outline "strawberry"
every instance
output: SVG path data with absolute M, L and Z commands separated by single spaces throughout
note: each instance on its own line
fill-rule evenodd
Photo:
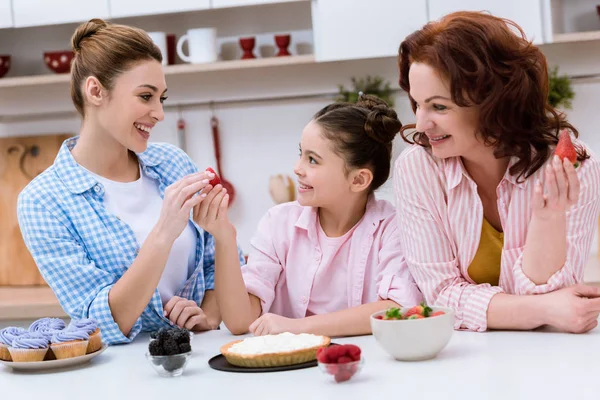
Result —
M 358 346 L 350 344 L 346 344 L 345 347 L 347 348 L 347 352 L 350 358 L 354 361 L 359 361 L 361 356 L 361 350 Z
M 437 316 L 446 314 L 442 311 L 435 311 L 437 312 L 433 312 L 431 315 L 430 313 L 430 317 L 434 317 Z
M 403 319 L 403 316 L 399 308 L 391 308 L 387 310 L 383 319 L 388 320 L 392 319 L 399 320 Z
M 409 309 L 404 315 L 404 316 L 407 320 L 409 316 L 415 315 L 421 315 L 427 318 L 432 311 L 432 309 L 428 306 L 423 302 L 422 301 L 421 305 L 415 306 Z
M 414 314 L 412 315 L 405 319 L 411 320 L 416 319 L 424 319 L 425 317 L 423 315 L 419 314 Z
M 383 316 L 382 315 L 378 315 L 374 317 L 376 319 L 383 320 Z
M 561 160 L 568 159 L 576 169 L 579 165 L 577 158 L 577 153 L 571 139 L 569 132 L 566 130 L 562 130 L 559 135 L 559 139 L 556 147 L 554 153 L 555 156 L 556 154 Z
M 214 187 L 219 184 L 221 183 L 220 177 L 218 176 L 214 170 L 210 167 L 209 167 L 207 168 L 206 168 L 205 172 L 209 172 L 213 174 L 215 176 L 209 182 L 210 185 Z

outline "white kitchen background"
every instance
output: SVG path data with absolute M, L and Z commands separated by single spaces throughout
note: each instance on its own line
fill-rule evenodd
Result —
M 316 0 L 257 6 L 194 11 L 172 15 L 160 10 L 154 15 L 112 19 L 116 22 L 134 25 L 149 31 L 163 31 L 176 34 L 178 38 L 189 28 L 215 26 L 221 42 L 236 41 L 239 36 L 259 35 L 259 43 L 268 43 L 273 34 L 289 32 L 303 46 L 290 48 L 294 55 L 314 52 L 318 62 L 304 59 L 277 67 L 235 68 L 192 73 L 168 74 L 169 99 L 165 104 L 165 120 L 152 131 L 152 140 L 178 144 L 177 121 L 180 116 L 186 121 L 187 151 L 200 168 L 215 165 L 210 123 L 211 109 L 205 103 L 215 101 L 214 113 L 220 119 L 223 175 L 235 186 L 236 198 L 230 210 L 230 217 L 237 227 L 239 241 L 245 252 L 259 220 L 273 203 L 268 192 L 269 177 L 276 174 L 293 174 L 300 134 L 304 126 L 318 109 L 331 102 L 338 84 L 348 85 L 352 76 L 380 75 L 397 87 L 397 67 L 394 55 L 405 34 L 419 27 L 427 16 L 433 18 L 456 9 L 487 9 L 522 23 L 540 45 L 551 66 L 559 66 L 560 72 L 578 78 L 573 80 L 575 95 L 572 110 L 567 111 L 570 121 L 579 129 L 582 138 L 596 154 L 600 154 L 600 78 L 584 76 L 600 74 L 600 19 L 595 10 L 596 0 L 551 1 L 541 0 L 470 1 L 414 0 Z M 78 132 L 80 121 L 72 111 L 67 81 L 36 85 L 15 80 L 2 86 L 2 81 L 18 75 L 49 74 L 42 60 L 43 51 L 69 49 L 69 39 L 78 23 L 0 29 L 0 54 L 12 54 L 13 64 L 8 75 L 0 81 L 0 137 Z M 13 25 L 42 25 L 68 20 L 53 20 L 52 12 L 43 9 L 41 1 L 12 0 Z M 402 123 L 412 123 L 414 119 L 406 96 L 398 91 L 396 98 L 396 107 Z M 121 16 L 155 12 L 147 1 L 129 1 L 130 7 L 121 7 Z M 391 187 L 387 185 L 376 194 L 394 202 Z M 14 6 L 18 2 L 29 3 L 28 14 L 17 12 Z M 185 3 L 203 3 L 180 0 L 165 2 L 186 11 Z M 405 147 L 400 138 L 396 141 L 395 156 Z M 9 10 L 1 5 L 11 0 L 0 0 L 0 15 Z M 81 21 L 95 15 L 76 16 L 71 21 Z M 63 0 L 64 10 L 70 9 L 72 2 Z M 31 16 L 35 7 L 41 10 L 35 19 Z M 118 7 L 107 7 L 106 11 L 117 11 Z M 178 108 L 175 104 L 196 103 Z M 229 0 L 231 6 L 243 0 Z M 261 53 L 258 44 L 254 54 Z M 580 35 L 572 32 L 593 32 Z

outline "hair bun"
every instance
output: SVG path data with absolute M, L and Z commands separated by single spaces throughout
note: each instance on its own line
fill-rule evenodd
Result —
M 400 130 L 402 125 L 394 109 L 390 108 L 386 102 L 376 96 L 361 94 L 356 105 L 369 110 L 364 127 L 366 134 L 375 141 L 385 144 L 392 142 Z
M 80 51 L 83 40 L 90 37 L 98 32 L 109 25 L 102 19 L 94 18 L 86 23 L 82 24 L 77 28 L 72 37 L 71 41 L 72 51 L 76 52 Z

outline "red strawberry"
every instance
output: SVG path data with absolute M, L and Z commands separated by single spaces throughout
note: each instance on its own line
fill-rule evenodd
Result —
M 347 352 L 350 358 L 354 361 L 359 361 L 361 356 L 361 350 L 358 346 L 350 344 L 345 344 L 347 345 L 343 345 L 347 348 Z
M 209 172 L 210 172 L 215 176 L 208 183 L 214 187 L 219 184 L 221 183 L 220 177 L 218 176 L 214 170 L 210 167 L 209 167 L 204 171 Z
M 579 167 L 579 163 L 577 159 L 577 153 L 571 139 L 569 132 L 566 130 L 562 130 L 559 135 L 559 139 L 556 147 L 554 153 L 556 155 L 562 160 L 567 159 L 572 163 L 575 168 Z
M 376 319 L 383 320 L 383 316 L 382 315 L 378 315 L 374 317 Z
M 423 302 L 422 301 L 421 305 L 410 308 L 404 315 L 405 319 L 413 315 L 420 315 L 425 317 L 429 316 L 429 313 L 433 310 L 428 306 Z
M 414 314 L 412 315 L 405 319 L 411 320 L 416 319 L 422 319 L 426 318 L 422 315 L 418 314 Z
M 437 316 L 446 314 L 442 311 L 435 311 L 437 312 L 433 312 L 431 315 L 430 313 L 430 317 L 434 317 Z

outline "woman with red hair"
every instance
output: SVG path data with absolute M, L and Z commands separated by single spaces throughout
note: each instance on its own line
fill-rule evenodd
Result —
M 521 28 L 512 22 L 483 13 L 457 12 L 430 23 L 407 37 L 399 46 L 399 85 L 408 93 L 417 124 L 403 127 L 401 136 L 412 145 L 396 160 L 394 181 L 401 241 L 410 270 L 429 304 L 454 308 L 456 312 L 455 328 L 479 331 L 490 329 L 533 329 L 543 325 L 550 325 L 567 332 L 582 333 L 597 327 L 600 310 L 600 288 L 581 284 L 600 208 L 600 164 L 583 143 L 575 139 L 578 169 L 573 163 L 553 155 L 561 131 L 578 138 L 578 131 L 547 102 L 549 86 L 546 59 L 540 50 L 527 41 Z

